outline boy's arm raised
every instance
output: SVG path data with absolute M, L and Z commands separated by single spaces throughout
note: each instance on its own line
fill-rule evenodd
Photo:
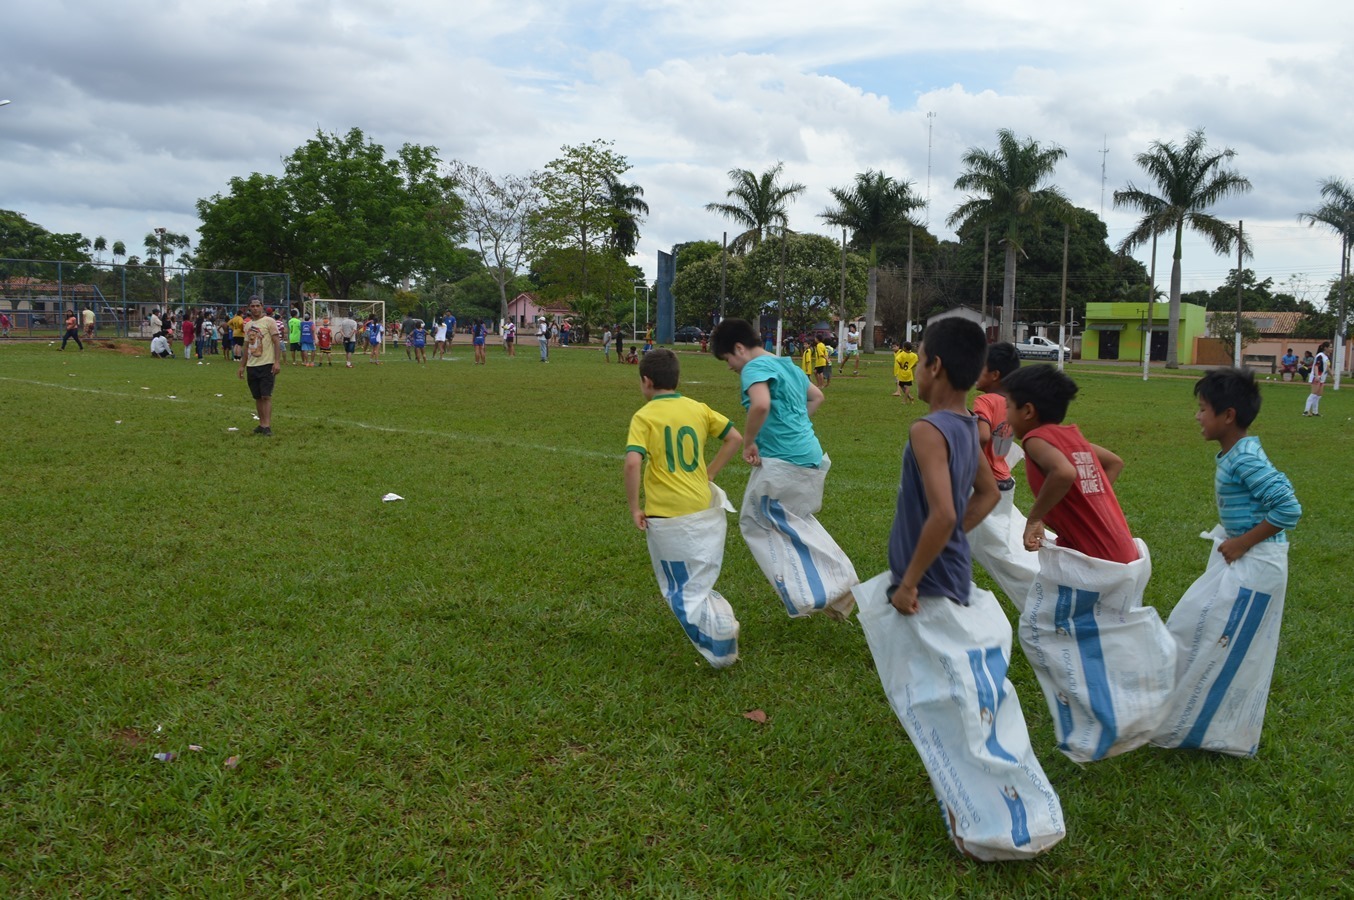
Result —
M 1043 537 L 1043 519 L 1067 494 L 1077 477 L 1076 470 L 1068 458 L 1046 441 L 1038 438 L 1030 438 L 1022 442 L 1027 464 L 1035 464 L 1045 475 L 1045 480 L 1028 515 L 1024 538 L 1024 544 L 1027 550 L 1038 550 Z
M 940 555 L 953 531 L 957 518 L 951 487 L 948 445 L 940 431 L 929 423 L 917 421 L 910 427 L 909 440 L 922 479 L 928 512 L 912 556 L 891 599 L 892 604 L 901 614 L 912 615 L 918 611 L 918 585 L 925 572 Z

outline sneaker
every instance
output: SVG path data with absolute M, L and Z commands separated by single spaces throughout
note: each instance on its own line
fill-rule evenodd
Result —
M 265 433 L 265 429 L 261 426 L 256 426 L 253 430 L 252 434 L 260 435 Z
M 270 427 L 260 427 L 255 429 L 255 433 L 261 436 L 270 437 L 272 436 L 272 432 Z

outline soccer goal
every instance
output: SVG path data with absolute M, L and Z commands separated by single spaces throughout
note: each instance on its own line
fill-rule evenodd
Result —
M 385 302 L 377 300 L 350 300 L 309 298 L 304 303 L 305 312 L 309 313 L 313 322 L 320 323 L 327 319 L 336 336 L 343 333 L 343 320 L 351 320 L 354 331 L 361 332 L 368 317 L 373 317 L 382 325 L 382 335 L 386 334 Z

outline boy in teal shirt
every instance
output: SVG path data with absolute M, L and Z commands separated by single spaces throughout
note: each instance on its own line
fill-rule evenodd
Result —
M 740 377 L 741 401 L 748 413 L 744 431 L 743 458 L 752 468 L 740 515 L 740 529 L 751 551 L 793 618 L 826 611 L 833 618 L 846 618 L 855 604 L 849 589 L 859 582 L 850 560 L 816 518 L 830 461 L 823 451 L 809 418 L 825 397 L 792 360 L 766 352 L 753 325 L 742 319 L 726 319 L 717 325 L 711 335 L 711 352 Z

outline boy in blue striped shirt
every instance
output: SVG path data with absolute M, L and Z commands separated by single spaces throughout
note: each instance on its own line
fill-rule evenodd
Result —
M 1261 405 L 1260 392 L 1251 372 L 1230 368 L 1212 370 L 1195 384 L 1194 393 L 1198 401 L 1196 418 L 1205 440 L 1219 442 L 1220 450 L 1216 458 L 1215 495 L 1220 521 L 1228 537 L 1217 549 L 1228 563 L 1234 562 L 1261 541 L 1286 542 L 1284 531 L 1297 525 L 1302 511 L 1289 479 L 1275 468 L 1262 449 L 1258 438 L 1247 435 L 1247 430 L 1257 416 Z

